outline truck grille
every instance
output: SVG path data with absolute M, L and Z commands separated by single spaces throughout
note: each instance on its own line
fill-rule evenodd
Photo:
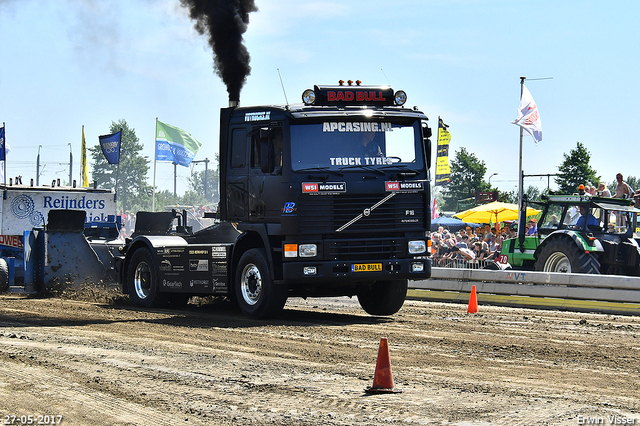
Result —
M 312 196 L 302 197 L 298 203 L 298 212 L 301 233 L 334 233 L 368 209 L 377 204 L 389 194 L 373 195 L 344 194 L 337 196 Z M 369 216 L 363 216 L 345 228 L 343 232 L 355 233 L 376 232 L 381 230 L 385 232 L 395 232 L 417 231 L 425 229 L 426 214 L 425 209 L 425 192 L 418 193 L 398 193 L 371 211 Z
M 375 239 L 371 238 L 354 240 L 327 240 L 325 244 L 327 254 L 326 258 L 333 260 L 342 261 L 375 260 L 401 258 L 406 256 L 402 249 L 403 246 L 398 239 L 390 238 Z

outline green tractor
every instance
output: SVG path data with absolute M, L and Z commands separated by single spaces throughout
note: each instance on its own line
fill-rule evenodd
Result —
M 507 265 L 514 269 L 519 269 L 552 272 L 624 275 L 640 276 L 640 247 L 635 237 L 637 216 L 640 210 L 634 207 L 632 200 L 583 195 L 551 195 L 542 197 L 542 202 L 531 203 L 541 206 L 543 211 L 538 224 L 538 236 L 524 236 L 524 226 L 520 226 L 518 237 L 505 240 L 497 261 L 503 268 Z M 519 223 L 523 225 L 527 202 L 525 198 L 521 211 Z

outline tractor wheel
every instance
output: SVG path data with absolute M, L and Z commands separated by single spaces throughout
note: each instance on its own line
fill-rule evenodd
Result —
M 535 271 L 573 273 L 600 274 L 600 264 L 596 257 L 579 249 L 575 242 L 566 238 L 559 238 L 548 242 L 542 250 L 535 264 Z
M 236 284 L 235 288 L 237 303 L 245 315 L 255 318 L 270 318 L 276 316 L 282 311 L 287 299 L 287 288 L 282 285 L 275 285 L 272 280 L 265 251 L 262 249 L 251 249 L 242 255 L 238 264 L 235 277 Z
M 362 290 L 357 294 L 358 300 L 364 311 L 371 315 L 379 315 L 383 316 L 392 315 L 398 312 L 403 305 L 405 300 L 408 286 L 408 280 L 386 280 L 382 281 L 376 281 L 372 286 Z
M 127 272 L 127 284 L 131 302 L 134 306 L 145 308 L 151 308 L 164 307 L 166 304 L 166 295 L 160 292 L 157 272 L 153 260 L 151 253 L 148 248 L 139 248 L 134 253 L 131 259 Z

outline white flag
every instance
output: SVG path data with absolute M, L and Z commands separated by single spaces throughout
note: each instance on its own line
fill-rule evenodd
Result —
M 516 120 L 512 121 L 512 124 L 515 124 L 521 127 L 531 135 L 536 143 L 542 140 L 542 132 L 541 121 L 537 106 L 528 89 L 523 85 L 523 90 L 521 100 L 518 109 L 518 115 Z

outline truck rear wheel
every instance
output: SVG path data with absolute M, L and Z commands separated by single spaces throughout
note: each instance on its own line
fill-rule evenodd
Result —
M 542 250 L 535 264 L 535 271 L 573 273 L 600 274 L 600 264 L 594 256 L 579 249 L 577 245 L 569 239 L 564 238 L 550 241 Z
M 0 293 L 3 293 L 7 291 L 9 287 L 9 283 L 8 266 L 6 261 L 4 258 L 0 258 Z
M 282 311 L 287 299 L 287 290 L 285 286 L 273 284 L 270 272 L 265 251 L 262 249 L 251 249 L 242 255 L 238 264 L 235 278 L 236 284 L 235 286 L 236 296 L 239 306 L 245 315 L 255 318 L 267 318 L 274 317 Z
M 359 302 L 364 311 L 371 315 L 392 315 L 398 312 L 403 305 L 405 300 L 408 286 L 408 280 L 385 280 L 381 281 L 376 281 L 372 286 L 360 291 L 357 295 Z
M 127 272 L 127 282 L 130 298 L 133 304 L 138 307 L 148 308 L 153 307 L 161 307 L 165 305 L 166 300 L 166 296 L 159 291 L 159 286 L 157 274 L 151 253 L 148 248 L 139 248 L 133 253 Z

